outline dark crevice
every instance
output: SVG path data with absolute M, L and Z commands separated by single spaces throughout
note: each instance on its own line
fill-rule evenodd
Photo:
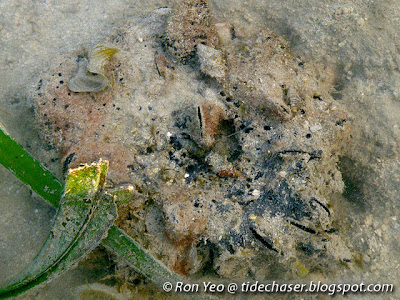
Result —
M 319 204 L 328 214 L 328 216 L 331 216 L 331 214 L 329 210 L 326 205 L 325 205 L 315 198 L 312 198 L 311 201 L 313 201 Z
M 273 251 L 277 252 L 279 251 L 274 248 L 271 242 L 270 242 L 259 234 L 258 234 L 254 228 L 251 227 L 249 228 L 255 239 L 256 239 L 262 243 L 265 247 Z
M 296 223 L 292 221 L 290 221 L 290 224 L 304 231 L 312 234 L 316 234 L 317 232 L 314 230 L 303 225 Z
M 366 199 L 363 191 L 365 182 L 365 174 L 371 174 L 372 170 L 363 166 L 358 166 L 355 161 L 348 157 L 341 157 L 339 161 L 339 169 L 342 173 L 342 177 L 345 187 L 343 194 L 346 200 L 355 205 L 364 212 L 365 210 Z

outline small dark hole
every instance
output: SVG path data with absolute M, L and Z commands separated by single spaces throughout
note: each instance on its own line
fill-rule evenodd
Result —
M 344 119 L 337 121 L 336 124 L 338 126 L 343 126 L 343 124 L 347 121 Z
M 154 152 L 152 147 L 148 146 L 150 147 L 147 147 L 146 152 L 149 154 Z
M 319 95 L 315 95 L 314 94 L 313 99 L 318 99 L 316 100 L 322 101 L 322 99 Z
M 264 130 L 268 131 L 271 130 L 271 127 L 267 125 L 265 127 L 264 125 Z
M 43 81 L 41 78 L 38 84 L 37 90 L 40 90 L 42 86 L 43 82 Z
M 309 133 L 307 134 L 306 135 L 305 137 L 308 139 L 311 138 L 312 135 Z

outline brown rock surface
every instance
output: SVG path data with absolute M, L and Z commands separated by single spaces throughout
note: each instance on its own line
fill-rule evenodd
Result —
M 110 161 L 109 177 L 116 189 L 123 183 L 131 184 L 132 202 L 119 202 L 120 215 L 117 224 L 173 269 L 181 274 L 191 274 L 201 271 L 212 255 L 214 265 L 210 267 L 221 276 L 241 277 L 251 273 L 264 277 L 272 273 L 261 261 L 267 260 L 281 265 L 283 273 L 296 274 L 294 260 L 309 271 L 328 272 L 341 263 L 351 261 L 353 256 L 341 239 L 335 224 L 332 195 L 343 192 L 343 182 L 336 164 L 350 138 L 349 116 L 330 96 L 332 78 L 327 68 L 318 72 L 318 67 L 303 61 L 291 52 L 284 41 L 269 31 L 262 31 L 257 37 L 231 36 L 219 49 L 226 58 L 226 76 L 214 79 L 203 72 L 194 58 L 188 65 L 187 55 L 192 55 L 197 42 L 216 47 L 213 38 L 205 34 L 200 41 L 187 40 L 185 34 L 176 37 L 167 29 L 169 41 L 176 49 L 173 58 L 161 40 L 166 24 L 182 23 L 182 12 L 171 13 L 169 9 L 159 10 L 120 29 L 108 40 L 109 45 L 119 49 L 108 67 L 115 78 L 114 87 L 98 93 L 72 93 L 65 84 L 76 71 L 78 53 L 60 59 L 51 74 L 45 75 L 36 96 L 36 115 L 47 137 L 59 150 L 65 165 L 72 166 L 102 158 Z M 203 21 L 210 19 L 208 6 L 196 6 Z M 210 21 L 201 24 L 208 33 L 216 31 Z M 199 15 L 190 11 L 189 19 Z M 187 9 L 194 3 L 186 1 Z

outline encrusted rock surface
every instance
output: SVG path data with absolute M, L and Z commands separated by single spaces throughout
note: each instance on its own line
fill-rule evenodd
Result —
M 344 187 L 337 163 L 350 139 L 349 116 L 331 96 L 333 77 L 329 69 L 304 61 L 290 51 L 283 40 L 266 29 L 253 38 L 231 33 L 233 27 L 226 22 L 214 25 L 207 2 L 202 1 L 183 1 L 189 13 L 160 9 L 145 17 L 134 19 L 124 28 L 118 28 L 105 44 L 119 49 L 108 67 L 115 78 L 114 87 L 98 93 L 73 93 L 65 83 L 76 73 L 78 56 L 85 53 L 71 53 L 70 57 L 62 57 L 54 67 L 53 73 L 44 75 L 36 92 L 36 114 L 46 136 L 59 150 L 65 165 L 70 167 L 102 158 L 110 161 L 109 177 L 113 188 L 131 186 L 129 202 L 120 200 L 118 225 L 178 273 L 188 275 L 198 273 L 207 268 L 224 277 L 246 277 L 265 278 L 277 271 L 265 266 L 279 263 L 280 276 L 287 278 L 330 272 L 339 264 L 352 262 L 356 253 L 341 240 L 341 228 L 336 227 L 334 195 L 342 193 Z M 179 25 L 200 22 L 202 32 L 196 40 L 187 40 L 191 28 Z M 189 9 L 201 10 L 201 22 L 194 18 L 199 15 Z

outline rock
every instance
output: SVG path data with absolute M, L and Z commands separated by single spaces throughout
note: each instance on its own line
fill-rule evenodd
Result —
M 200 66 L 200 70 L 204 73 L 211 77 L 216 78 L 224 78 L 226 74 L 226 67 L 222 52 L 211 47 L 206 46 L 200 43 L 197 47 L 197 54 L 199 58 Z
M 304 269 L 325 273 L 332 272 L 349 254 L 334 227 L 335 215 L 332 195 L 343 191 L 344 185 L 336 163 L 350 141 L 350 116 L 331 98 L 329 80 L 322 81 L 317 67 L 293 54 L 283 39 L 266 30 L 253 37 L 231 37 L 228 23 L 214 27 L 209 6 L 204 0 L 182 1 L 183 11 L 160 9 L 145 17 L 135 18 L 126 27 L 118 29 L 105 44 L 120 50 L 110 61 L 109 72 L 114 78 L 114 86 L 97 93 L 73 93 L 66 84 L 78 67 L 76 59 L 84 53 L 71 53 L 55 62 L 52 72 L 44 75 L 35 96 L 36 116 L 45 136 L 59 150 L 64 166 L 75 166 L 102 158 L 110 161 L 109 178 L 115 185 L 128 184 L 132 193 L 119 202 L 119 218 L 115 223 L 172 269 L 184 275 L 192 275 L 207 266 L 222 275 L 240 277 L 249 274 L 268 274 L 268 264 L 279 265 L 281 275 L 292 274 L 293 261 L 300 261 Z
M 197 46 L 204 43 L 208 46 L 217 46 L 219 42 L 218 37 L 212 25 L 213 21 L 209 4 L 207 0 L 183 0 L 181 1 L 177 1 L 174 13 L 169 20 L 165 34 L 167 47 L 172 54 L 181 61 L 185 62 L 195 55 L 194 53 Z

